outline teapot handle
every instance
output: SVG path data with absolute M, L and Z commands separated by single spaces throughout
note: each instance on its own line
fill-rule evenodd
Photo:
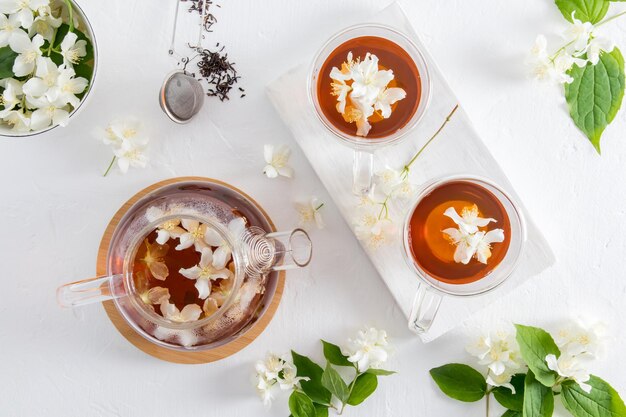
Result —
M 127 295 L 123 282 L 124 275 L 118 274 L 110 276 L 102 276 L 69 283 L 61 286 L 57 290 L 57 301 L 60 306 L 66 308 L 72 308 L 119 298 Z

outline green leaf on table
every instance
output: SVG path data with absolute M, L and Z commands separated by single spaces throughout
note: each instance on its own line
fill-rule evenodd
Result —
M 317 364 L 307 357 L 292 351 L 292 358 L 297 370 L 297 376 L 302 377 L 308 377 L 309 381 L 301 381 L 300 385 L 305 394 L 309 396 L 315 403 L 324 404 L 329 404 L 331 399 L 331 393 L 323 386 L 321 381 L 323 372 L 323 369 Z
M 516 324 L 516 339 L 519 345 L 521 354 L 525 361 L 537 380 L 547 387 L 551 387 L 555 384 L 557 374 L 548 368 L 545 358 L 550 354 L 554 354 L 558 359 L 560 352 L 552 337 L 547 332 L 540 328 Z
M 511 383 L 515 389 L 515 395 L 508 387 L 497 387 L 493 389 L 494 398 L 504 407 L 508 409 L 521 412 L 523 410 L 524 390 L 524 383 L 526 375 L 520 373 L 513 376 L 511 380 Z
M 347 356 L 343 355 L 339 346 L 322 340 L 323 347 L 323 351 L 324 355 L 328 362 L 335 365 L 353 367 L 354 365 L 353 363 L 348 361 Z
M 289 397 L 289 409 L 293 417 L 316 417 L 316 409 L 312 401 L 309 397 L 302 393 L 295 390 Z
M 483 375 L 468 365 L 452 363 L 436 368 L 430 369 L 430 375 L 441 390 L 450 397 L 457 400 L 467 402 L 474 402 L 483 398 L 487 389 L 487 384 Z
M 564 406 L 574 417 L 621 417 L 626 416 L 626 406 L 616 390 L 605 381 L 598 377 L 592 375 L 587 383 L 592 386 L 591 392 L 587 393 L 581 389 L 579 385 L 574 381 L 565 381 L 562 385 L 561 399 Z
M 521 411 L 517 411 L 511 410 L 509 409 L 504 412 L 501 417 L 523 417 L 523 413 Z
M 624 69 L 624 59 L 619 49 L 615 47 L 611 53 L 605 52 L 601 53 L 599 62 L 594 66 L 590 63 L 581 68 L 575 65 L 567 72 L 573 78 L 573 82 L 565 85 L 565 96 L 568 104 L 570 115 L 576 125 L 588 138 L 600 154 L 600 141 L 602 133 L 615 117 L 621 106 L 625 88 Z
M 349 405 L 355 406 L 361 403 L 375 391 L 378 385 L 377 376 L 372 374 L 367 373 L 363 373 L 357 377 L 355 381 L 351 392 L 347 401 Z
M 523 412 L 523 417 L 551 417 L 554 410 L 554 395 L 551 387 L 547 387 L 537 380 L 531 370 L 526 375 L 524 387 Z
M 314 404 L 315 409 L 316 413 L 316 417 L 328 417 L 329 415 L 329 411 L 328 406 L 321 405 L 319 404 Z
M 0 48 L 0 79 L 9 78 L 14 77 L 13 68 L 14 63 L 16 58 L 19 55 L 8 46 L 4 47 Z
M 563 15 L 569 22 L 573 22 L 572 13 L 575 12 L 575 18 L 584 22 L 590 22 L 595 24 L 603 19 L 607 12 L 609 7 L 609 2 L 604 0 L 554 0 L 557 6 Z
M 366 373 L 379 376 L 387 376 L 397 373 L 394 371 L 390 371 L 382 369 L 377 369 L 371 368 L 367 370 Z
M 349 390 L 347 385 L 336 370 L 331 366 L 330 362 L 328 362 L 324 370 L 321 378 L 321 382 L 324 387 L 337 398 L 344 403 L 348 400 L 349 394 Z

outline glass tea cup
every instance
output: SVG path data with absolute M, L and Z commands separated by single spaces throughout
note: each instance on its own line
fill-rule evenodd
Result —
M 522 211 L 514 199 L 497 185 L 490 180 L 473 176 L 459 175 L 437 179 L 424 185 L 417 195 L 410 207 L 404 223 L 403 234 L 403 252 L 406 262 L 420 280 L 420 284 L 413 301 L 409 321 L 409 329 L 419 334 L 427 332 L 434 321 L 444 296 L 465 297 L 482 295 L 494 289 L 500 285 L 512 274 L 519 262 L 526 240 L 526 226 Z M 481 187 L 495 197 L 505 212 L 510 224 L 510 240 L 509 245 L 503 258 L 498 264 L 476 280 L 466 283 L 456 283 L 452 280 L 444 281 L 428 271 L 415 259 L 411 239 L 411 220 L 421 201 L 442 186 L 458 182 Z
M 309 264 L 312 253 L 312 243 L 307 233 L 301 229 L 284 232 L 267 233 L 261 228 L 254 226 L 235 229 L 226 226 L 215 218 L 186 214 L 160 216 L 135 233 L 131 233 L 122 259 L 109 261 L 122 263 L 121 273 L 88 279 L 63 285 L 57 291 L 57 301 L 63 307 L 75 307 L 112 300 L 127 323 L 138 333 L 152 343 L 175 350 L 194 350 L 211 348 L 238 331 L 244 326 L 243 320 L 249 319 L 248 308 L 255 296 L 264 292 L 265 276 L 271 272 L 299 268 Z M 134 272 L 135 262 L 140 246 L 156 230 L 170 221 L 191 220 L 215 231 L 222 243 L 220 247 L 228 248 L 234 267 L 228 294 L 220 307 L 213 313 L 197 320 L 184 322 L 169 319 L 156 313 L 153 306 L 142 300 L 142 289 L 137 288 Z M 174 252 L 174 240 L 168 242 Z
M 322 46 L 314 59 L 308 78 L 308 90 L 309 100 L 315 110 L 315 114 L 328 131 L 332 133 L 340 142 L 354 149 L 353 172 L 353 192 L 357 195 L 366 195 L 371 191 L 374 171 L 374 152 L 381 148 L 398 143 L 414 130 L 422 119 L 429 105 L 431 93 L 431 81 L 426 61 L 416 44 L 405 34 L 389 26 L 371 23 L 357 25 L 347 28 L 336 34 Z M 382 38 L 394 43 L 406 52 L 417 68 L 419 89 L 419 99 L 417 107 L 408 120 L 398 129 L 386 136 L 381 137 L 369 138 L 347 133 L 335 126 L 324 113 L 318 94 L 318 87 L 322 71 L 327 61 L 334 51 L 346 42 L 360 37 L 371 37 Z

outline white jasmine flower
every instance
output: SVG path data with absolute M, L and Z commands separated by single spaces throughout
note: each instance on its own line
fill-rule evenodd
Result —
M 521 359 L 518 346 L 513 336 L 507 332 L 500 331 L 488 336 L 481 337 L 478 341 L 467 346 L 466 351 L 479 359 L 478 363 L 487 366 L 494 376 L 500 376 L 504 373 L 521 367 Z M 505 378 L 494 378 L 494 382 L 499 381 L 504 385 Z
M 582 354 L 574 356 L 562 353 L 558 359 L 554 354 L 547 355 L 545 359 L 548 367 L 562 377 L 574 380 L 579 385 L 581 389 L 587 393 L 590 393 L 592 386 L 586 383 L 590 378 L 589 372 L 584 367 L 594 358 L 590 355 L 586 354 Z
M 287 362 L 284 358 L 270 352 L 268 352 L 264 361 L 257 361 L 255 367 L 257 374 L 263 375 L 266 379 L 270 380 L 274 380 L 278 378 L 280 373 L 284 369 Z
M 196 304 L 188 304 L 181 310 L 178 309 L 175 304 L 171 304 L 167 300 L 160 304 L 160 310 L 163 316 L 164 317 L 172 321 L 181 323 L 194 321 L 198 320 L 202 313 L 202 309 Z
M 121 146 L 123 142 L 129 141 L 146 142 L 147 138 L 141 134 L 141 125 L 137 120 L 131 119 L 130 120 L 116 121 L 112 122 L 103 132 L 101 136 L 103 143 L 117 147 Z
M 75 95 L 82 93 L 87 87 L 89 82 L 86 78 L 80 77 L 75 77 L 75 71 L 71 68 L 62 68 L 59 73 L 54 86 L 47 92 L 47 96 L 53 100 L 57 100 L 70 104 L 75 108 L 80 104 L 80 99 Z
M 52 14 L 50 6 L 43 6 L 38 9 L 38 16 L 34 19 L 33 23 L 29 29 L 29 36 L 33 36 L 36 34 L 40 34 L 45 40 L 51 41 L 56 29 L 62 25 L 62 18 L 55 18 Z
M 44 38 L 40 35 L 36 35 L 32 40 L 27 37 L 29 36 L 17 36 L 10 38 L 9 43 L 11 49 L 19 54 L 16 58 L 12 70 L 16 77 L 20 77 L 29 75 L 34 71 L 36 61 L 42 54 L 41 47 L 44 42 Z
M 291 151 L 287 145 L 281 145 L 276 147 L 267 143 L 264 147 L 264 158 L 267 165 L 265 167 L 263 173 L 269 178 L 275 178 L 279 176 L 283 176 L 289 178 L 293 177 L 293 169 L 287 165 Z
M 484 359 L 486 355 L 490 352 L 491 348 L 491 338 L 487 335 L 483 335 L 468 345 L 466 347 L 466 351 L 471 355 L 481 360 Z
M 499 243 L 503 242 L 505 238 L 503 229 L 495 229 L 486 233 L 484 232 L 480 232 L 476 233 L 481 236 L 476 246 L 476 257 L 478 261 L 486 265 L 488 260 L 491 256 L 491 243 Z
M 415 191 L 415 187 L 409 181 L 408 176 L 406 171 L 400 171 L 390 168 L 386 168 L 376 173 L 375 178 L 375 192 L 379 198 L 384 199 L 385 197 L 396 198 L 403 200 L 410 199 L 413 195 Z
M 564 39 L 569 43 L 571 43 L 571 47 L 576 51 L 582 51 L 586 50 L 587 45 L 594 28 L 593 24 L 589 22 L 582 22 L 575 18 L 575 10 L 572 14 L 572 24 L 568 28 L 563 34 Z
M 26 81 L 23 88 L 25 94 L 33 98 L 39 98 L 47 94 L 50 89 L 56 85 L 59 74 L 59 69 L 55 63 L 49 58 L 44 56 L 37 58 L 35 76 Z M 57 99 L 57 97 L 48 96 L 48 99 L 53 101 Z
M 556 82 L 561 83 L 569 83 L 573 82 L 573 78 L 567 73 L 572 67 L 574 64 L 580 67 L 584 67 L 586 65 L 587 61 L 583 59 L 577 58 L 564 52 L 562 52 L 554 59 L 553 64 L 554 68 L 552 73 L 552 77 Z
M 257 374 L 256 388 L 257 392 L 263 402 L 264 406 L 269 408 L 275 396 L 277 389 L 275 380 L 270 381 L 261 374 Z
M 180 274 L 189 279 L 196 280 L 195 286 L 198 292 L 200 299 L 205 299 L 211 294 L 211 281 L 219 279 L 230 279 L 233 273 L 225 266 L 230 259 L 230 255 L 227 257 L 216 257 L 210 247 L 204 247 L 202 251 L 201 259 L 199 264 L 187 269 L 181 268 L 179 271 Z
M 379 111 L 383 118 L 389 118 L 392 111 L 391 106 L 396 103 L 396 102 L 405 98 L 406 94 L 405 90 L 398 88 L 384 88 L 379 94 L 375 101 L 374 106 L 375 110 Z
M 204 240 L 209 246 L 216 247 L 215 254 L 219 259 L 226 258 L 230 259 L 230 257 L 232 250 L 228 242 L 224 240 L 216 230 L 207 227 L 204 237 Z M 228 231 L 235 240 L 239 238 L 244 233 L 246 226 L 246 220 L 242 217 L 237 217 L 229 222 L 227 227 Z
M 277 378 L 278 383 L 281 389 L 281 390 L 288 391 L 292 390 L 297 387 L 300 381 L 307 381 L 311 379 L 307 377 L 298 377 L 296 366 L 286 361 L 284 369 L 282 371 L 282 375 Z
M 456 247 L 454 255 L 454 261 L 458 263 L 468 264 L 475 254 L 479 243 L 483 239 L 484 232 L 469 233 L 460 227 L 459 229 L 453 228 L 447 228 L 442 231 Z
M 203 249 L 208 247 L 204 240 L 204 238 L 207 228 L 207 224 L 200 224 L 198 221 L 189 219 L 182 219 L 181 223 L 185 231 L 179 238 L 180 243 L 174 248 L 179 251 L 193 246 L 197 252 L 202 252 Z
M 365 243 L 369 248 L 376 249 L 390 241 L 393 237 L 395 233 L 395 228 L 393 222 L 389 219 L 385 217 L 381 217 L 381 210 L 384 211 L 384 208 L 372 205 L 366 205 L 357 208 L 357 212 L 353 222 L 354 231 L 357 238 Z
M 345 111 L 347 95 L 353 89 L 345 82 L 351 78 L 350 70 L 345 66 L 345 73 L 343 66 L 341 71 L 335 67 L 331 68 L 330 76 L 333 81 L 331 84 L 332 94 L 337 97 L 337 102 L 336 108 L 339 113 L 344 113 Z M 348 53 L 348 62 L 352 62 L 352 53 Z
M 0 47 L 4 47 L 10 44 L 11 40 L 16 37 L 29 37 L 21 28 L 21 24 L 19 20 L 19 16 L 16 14 L 11 15 L 7 17 L 5 14 L 0 13 Z
M 591 325 L 587 325 L 580 323 L 572 323 L 557 332 L 554 337 L 555 342 L 562 353 L 573 356 L 583 354 L 587 354 L 597 358 L 602 348 L 604 332 L 605 332 L 604 325 L 597 323 Z
M 489 372 L 485 381 L 490 385 L 494 387 L 500 387 L 498 386 L 509 388 L 513 394 L 517 394 L 515 388 L 511 383 L 512 376 L 514 375 L 514 372 L 510 370 L 506 370 L 499 375 L 495 375 L 494 373 Z
M 142 293 L 140 295 L 141 300 L 146 304 L 151 305 L 164 303 L 170 299 L 169 289 L 158 286 L 149 289 L 149 290 Z
M 31 121 L 30 117 L 23 112 L 23 110 L 12 110 L 7 113 L 3 113 L 2 120 L 10 126 L 12 126 L 12 130 L 20 132 L 25 132 L 30 131 L 31 127 L 30 126 Z
M 360 99 L 366 103 L 373 103 L 377 98 L 381 92 L 394 77 L 393 70 L 384 70 L 380 71 L 378 65 L 379 60 L 377 56 L 369 53 L 368 52 L 363 60 L 354 63 L 351 68 L 351 77 L 353 81 L 351 97 L 356 99 Z
M 299 217 L 299 227 L 306 228 L 312 224 L 315 224 L 318 229 L 323 229 L 325 226 L 325 224 L 320 211 L 324 204 L 319 201 L 316 197 L 312 197 L 307 205 L 299 202 L 294 203 L 297 212 Z
M 64 59 L 64 64 L 70 68 L 75 64 L 78 64 L 81 60 L 81 59 L 87 55 L 86 49 L 87 43 L 85 40 L 78 40 L 78 36 L 74 32 L 70 32 L 65 35 L 63 40 L 60 45 L 61 49 L 61 53 Z
M 496 220 L 492 218 L 483 218 L 479 217 L 479 210 L 476 204 L 464 207 L 459 215 L 454 207 L 449 207 L 444 213 L 444 215 L 450 218 L 458 225 L 460 229 L 467 233 L 473 233 L 477 232 L 479 227 L 485 227 L 491 222 L 496 222 Z
M 532 48 L 531 49 L 531 56 L 538 58 L 548 58 L 547 47 L 547 39 L 543 34 L 538 35 Z
M 353 101 L 354 106 L 351 106 L 344 116 L 351 123 L 356 123 L 357 129 L 356 135 L 359 136 L 366 137 L 371 129 L 371 125 L 368 120 L 374 113 L 374 109 L 371 105 L 367 105 L 359 101 Z
M 27 101 L 28 105 L 37 109 L 32 113 L 30 127 L 33 130 L 39 130 L 47 127 L 53 124 L 55 125 L 66 126 L 69 121 L 69 109 L 66 103 L 65 103 L 60 100 L 51 100 L 45 96 L 36 98 L 34 97 L 27 97 Z
M 6 14 L 15 14 L 16 19 L 20 22 L 21 26 L 27 29 L 30 28 L 33 23 L 35 13 L 41 8 L 49 5 L 49 0 L 0 0 L 0 12 Z
M 148 162 L 148 158 L 144 153 L 148 138 L 141 138 L 140 140 L 130 141 L 123 141 L 119 147 L 114 150 L 114 154 L 117 159 L 117 163 L 119 168 L 122 173 L 127 173 L 129 167 L 140 168 L 145 168 Z
M 169 274 L 169 270 L 164 260 L 165 257 L 169 250 L 169 246 L 156 243 L 151 244 L 147 239 L 144 242 L 146 249 L 146 253 L 140 261 L 145 263 L 151 276 L 158 280 L 163 281 L 166 279 Z
M 12 78 L 9 78 L 1 81 L 5 89 L 2 93 L 0 100 L 4 108 L 0 113 L 0 117 L 3 118 L 11 112 L 21 101 L 23 94 L 23 84 L 19 81 Z
M 257 361 L 255 366 L 256 374 L 256 389 L 265 406 L 269 407 L 279 386 L 281 390 L 292 390 L 298 387 L 299 382 L 309 380 L 307 377 L 297 377 L 297 370 L 294 364 L 287 360 L 284 356 L 282 357 L 269 352 L 264 360 Z
M 389 348 L 386 331 L 373 328 L 368 329 L 359 331 L 355 339 L 349 339 L 346 345 L 341 348 L 342 353 L 348 357 L 348 361 L 356 364 L 359 372 L 364 372 L 371 368 L 379 368 L 387 361 L 389 354 Z
M 158 226 L 157 231 L 157 238 L 154 240 L 161 245 L 163 245 L 170 239 L 174 239 L 178 238 L 187 231 L 180 227 L 181 221 L 180 219 L 173 219 L 163 223 Z
M 595 66 L 599 61 L 600 55 L 603 52 L 612 52 L 615 46 L 614 42 L 604 37 L 593 37 L 589 43 L 586 51 L 588 60 Z

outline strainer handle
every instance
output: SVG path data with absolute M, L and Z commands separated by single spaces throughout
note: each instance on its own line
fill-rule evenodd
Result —
M 72 308 L 94 303 L 120 298 L 127 295 L 123 282 L 123 274 L 108 276 L 102 276 L 70 283 L 60 286 L 57 290 L 57 301 L 60 306 L 66 308 Z

